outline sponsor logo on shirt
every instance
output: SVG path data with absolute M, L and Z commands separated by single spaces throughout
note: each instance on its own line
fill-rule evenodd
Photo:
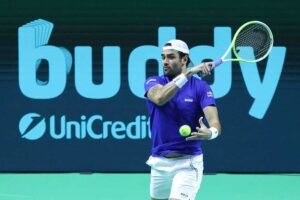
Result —
M 193 99 L 189 98 L 185 98 L 184 101 L 187 102 L 193 102 Z
M 213 92 L 209 91 L 208 93 L 207 91 L 207 97 L 213 97 L 213 95 L 214 97 Z

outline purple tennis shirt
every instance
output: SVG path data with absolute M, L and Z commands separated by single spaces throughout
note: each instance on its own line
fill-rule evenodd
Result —
M 171 153 L 177 153 L 191 155 L 198 155 L 202 154 L 201 144 L 201 140 L 191 141 L 186 141 L 179 133 L 179 128 L 183 125 L 189 125 L 193 131 L 196 131 L 196 127 L 199 126 L 199 119 L 202 115 L 206 122 L 203 110 L 204 108 L 211 105 L 215 106 L 216 105 L 211 88 L 206 82 L 193 77 L 191 77 L 188 81 L 175 95 L 170 101 L 161 106 L 155 104 L 147 98 L 146 99 L 148 109 L 150 117 L 150 122 L 152 142 L 152 156 L 159 157 L 167 155 Z M 165 85 L 171 81 L 167 76 L 163 75 L 161 76 L 153 76 L 148 78 L 144 84 L 145 90 L 145 97 L 150 88 L 158 84 Z

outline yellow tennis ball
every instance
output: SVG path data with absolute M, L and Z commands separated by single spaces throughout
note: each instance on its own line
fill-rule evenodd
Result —
M 186 137 L 186 136 L 190 135 L 191 131 L 191 129 L 189 125 L 182 125 L 179 130 L 180 135 L 184 137 Z

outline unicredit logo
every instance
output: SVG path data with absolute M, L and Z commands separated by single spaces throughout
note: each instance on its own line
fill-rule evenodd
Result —
M 47 117 L 43 117 L 39 114 L 35 113 L 28 113 L 22 117 L 19 123 L 19 128 L 21 136 L 26 139 L 31 140 L 37 140 L 46 134 L 46 136 L 56 140 L 65 139 L 83 139 L 88 138 L 97 140 L 102 139 L 108 139 L 110 138 L 119 140 L 124 139 L 131 139 L 135 140 L 149 138 L 151 137 L 150 126 L 149 118 L 143 115 L 137 115 L 133 121 L 129 122 L 117 121 L 113 121 L 105 120 L 102 115 L 93 115 L 88 117 L 84 115 L 71 120 L 68 116 L 64 115 L 60 116 L 54 115 Z
M 35 113 L 28 113 L 21 118 L 19 125 L 19 130 L 21 134 L 22 138 L 24 138 L 30 140 L 36 140 L 42 137 L 45 133 L 46 129 L 46 125 L 45 118 L 41 117 L 39 114 Z

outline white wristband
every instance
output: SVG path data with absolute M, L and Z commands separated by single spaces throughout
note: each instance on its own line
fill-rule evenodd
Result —
M 173 79 L 173 82 L 178 86 L 176 87 L 182 88 L 184 84 L 188 81 L 187 77 L 183 74 L 181 74 L 179 75 Z
M 212 133 L 211 138 L 208 140 L 213 140 L 214 139 L 219 135 L 218 132 L 217 128 L 213 127 L 210 127 L 209 129 Z

